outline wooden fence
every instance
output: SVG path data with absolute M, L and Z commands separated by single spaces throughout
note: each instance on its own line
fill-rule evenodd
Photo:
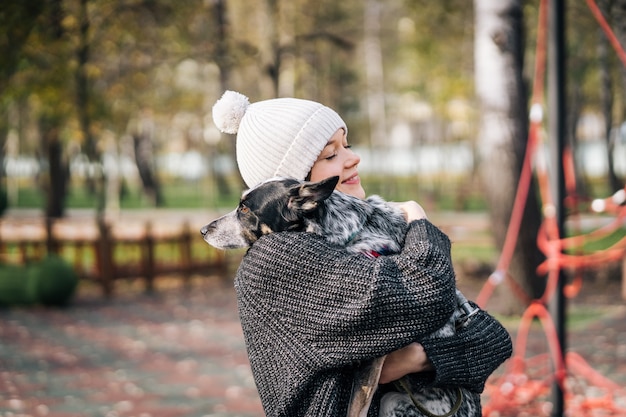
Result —
M 188 282 L 193 274 L 226 274 L 229 266 L 240 259 L 240 252 L 229 253 L 215 249 L 204 242 L 199 233 L 186 222 L 161 222 L 154 220 L 116 222 L 92 219 L 59 219 L 32 218 L 28 219 L 0 219 L 0 261 L 21 264 L 44 257 L 48 253 L 58 254 L 71 263 L 81 279 L 90 280 L 98 283 L 106 296 L 113 296 L 115 280 L 143 278 L 147 292 L 153 291 L 155 278 L 161 275 L 176 275 Z

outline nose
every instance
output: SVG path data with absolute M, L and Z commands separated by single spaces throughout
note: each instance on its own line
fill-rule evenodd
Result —
M 352 168 L 356 166 L 360 163 L 360 156 L 355 153 L 355 152 L 348 148 L 349 149 L 346 149 L 347 153 L 345 162 L 345 166 L 348 168 Z
M 207 235 L 208 234 L 210 230 L 214 229 L 216 227 L 211 223 L 204 226 L 200 229 L 200 232 L 203 237 Z

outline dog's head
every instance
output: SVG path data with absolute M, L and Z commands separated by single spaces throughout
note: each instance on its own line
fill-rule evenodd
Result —
M 274 178 L 264 182 L 243 193 L 238 207 L 233 211 L 215 220 L 203 227 L 200 231 L 205 241 L 216 248 L 223 249 L 245 248 L 251 245 L 263 235 L 275 232 L 288 231 L 300 231 L 305 229 L 305 219 L 313 216 L 323 209 L 323 203 L 332 193 L 340 177 L 332 177 L 318 182 L 308 182 L 285 178 Z

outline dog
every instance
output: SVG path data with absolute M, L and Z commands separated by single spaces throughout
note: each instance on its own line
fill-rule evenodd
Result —
M 350 252 L 372 257 L 400 252 L 408 226 L 403 213 L 399 207 L 375 195 L 364 200 L 334 190 L 340 177 L 335 176 L 318 182 L 303 181 L 287 178 L 272 178 L 244 192 L 236 209 L 202 227 L 200 232 L 207 243 L 219 249 L 248 248 L 262 236 L 270 233 L 286 231 L 304 231 L 320 235 L 333 244 L 344 247 Z M 477 416 L 481 414 L 480 399 L 478 395 L 463 388 L 430 388 L 412 392 L 406 381 L 401 380 L 396 386 L 398 391 L 387 393 L 381 398 L 379 417 L 410 416 L 420 417 L 445 416 Z M 353 383 L 353 388 L 348 417 L 366 416 L 376 389 L 384 361 L 383 357 L 374 360 L 359 369 Z M 457 289 L 458 306 L 446 325 L 428 337 L 448 337 L 454 334 L 459 326 L 465 325 L 478 310 L 473 308 Z

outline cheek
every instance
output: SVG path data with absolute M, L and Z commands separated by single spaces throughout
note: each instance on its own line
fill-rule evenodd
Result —
M 332 164 L 329 164 L 325 161 L 320 161 L 315 164 L 311 170 L 310 181 L 317 182 L 323 180 L 332 176 L 339 175 L 342 173 L 333 168 Z

